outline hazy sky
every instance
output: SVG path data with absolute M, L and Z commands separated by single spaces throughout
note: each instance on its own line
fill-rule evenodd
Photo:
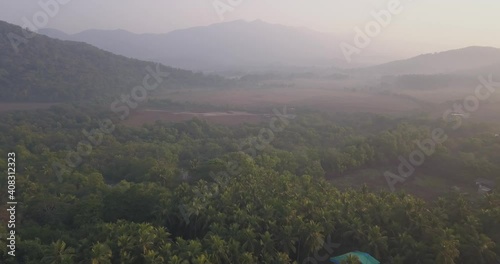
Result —
M 429 52 L 475 45 L 500 47 L 500 0 L 400 0 L 404 10 L 393 17 L 391 22 L 374 41 L 376 47 L 385 47 L 388 53 L 392 47 L 401 50 L 406 49 L 416 52 Z M 61 7 L 55 16 L 49 19 L 47 27 L 59 29 L 69 33 L 74 33 L 92 28 L 103 29 L 123 29 L 138 33 L 163 33 L 178 29 L 221 22 L 213 5 L 214 0 L 93 0 L 57 0 L 69 2 Z M 370 12 L 386 9 L 390 0 L 228 0 L 219 0 L 223 3 L 240 2 L 233 10 L 224 14 L 224 21 L 240 19 L 251 20 L 260 19 L 265 21 L 287 25 L 306 27 L 320 31 L 337 33 L 347 36 L 346 41 L 351 42 L 354 37 L 354 26 L 363 27 L 372 19 Z M 38 2 L 48 2 L 56 0 L 0 0 L 0 19 L 14 24 L 23 25 L 23 16 L 33 21 L 33 15 L 42 10 Z

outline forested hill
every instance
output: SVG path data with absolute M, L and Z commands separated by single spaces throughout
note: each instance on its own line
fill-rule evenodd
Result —
M 466 74 L 477 69 L 485 69 L 480 74 L 491 73 L 488 68 L 500 64 L 500 49 L 491 47 L 484 47 L 472 46 L 464 48 L 436 53 L 425 54 L 404 60 L 400 60 L 361 69 L 355 69 L 353 72 L 383 75 L 396 75 L 419 74 L 442 74 L 459 73 Z
M 90 99 L 106 99 L 124 92 L 129 93 L 136 86 L 140 85 L 147 74 L 147 66 L 155 67 L 154 63 L 132 59 L 110 53 L 84 43 L 57 40 L 33 33 L 33 38 L 25 38 L 22 28 L 5 22 L 0 21 L 0 101 L 44 101 L 49 102 L 72 101 L 78 101 Z M 160 88 L 180 88 L 188 86 L 222 86 L 226 81 L 219 76 L 206 76 L 199 73 L 162 66 L 161 71 L 171 74 L 162 83 Z M 19 46 L 17 52 L 12 42 Z

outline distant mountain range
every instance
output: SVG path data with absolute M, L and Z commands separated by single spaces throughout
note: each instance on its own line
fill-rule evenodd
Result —
M 129 57 L 160 62 L 172 66 L 195 70 L 259 69 L 276 67 L 311 66 L 347 66 L 340 49 L 338 45 L 339 39 L 332 35 L 303 28 L 299 28 L 267 23 L 259 20 L 251 22 L 239 20 L 205 26 L 178 30 L 164 34 L 136 34 L 122 30 L 88 30 L 77 34 L 69 35 L 55 29 L 41 29 L 38 33 L 59 39 L 85 42 L 111 52 Z
M 137 34 L 122 30 L 89 30 L 72 35 L 53 29 L 42 29 L 37 32 L 58 39 L 85 42 L 110 52 L 128 57 L 159 62 L 171 66 L 193 70 L 210 71 L 224 71 L 231 70 L 238 71 L 258 70 L 262 71 L 298 67 L 316 67 L 351 68 L 374 63 L 375 54 L 365 51 L 358 57 L 358 61 L 352 64 L 346 62 L 338 44 L 345 38 L 304 28 L 300 28 L 268 23 L 258 20 L 251 22 L 238 20 L 205 26 L 178 30 L 164 34 Z M 434 74 L 465 72 L 488 68 L 500 63 L 500 49 L 488 47 L 469 47 L 460 49 L 421 55 L 408 59 L 395 61 L 375 66 L 354 69 L 348 72 L 381 75 Z
M 20 27 L 0 21 L 0 87 L 5 93 L 0 94 L 0 100 L 42 100 L 51 101 L 93 98 L 132 87 L 137 80 L 143 77 L 146 62 L 135 59 L 156 61 L 175 67 L 208 71 L 241 70 L 257 69 L 263 71 L 274 67 L 323 65 L 333 71 L 361 75 L 454 75 L 446 78 L 438 78 L 439 81 L 452 79 L 461 82 L 462 77 L 489 74 L 500 75 L 500 49 L 489 47 L 473 47 L 421 55 L 411 58 L 363 68 L 339 70 L 342 66 L 347 67 L 340 50 L 336 44 L 338 40 L 331 35 L 310 30 L 266 23 L 261 21 L 248 22 L 242 21 L 235 21 L 176 31 L 165 34 L 136 34 L 121 30 L 90 30 L 71 35 L 52 29 L 45 29 L 38 32 L 53 38 L 39 35 L 23 47 L 24 51 L 17 55 L 12 53 L 7 33 L 16 32 L 22 35 Z M 218 86 L 228 81 L 216 76 L 205 76 L 188 71 L 168 68 L 176 74 L 171 86 L 181 87 L 197 85 L 204 86 Z

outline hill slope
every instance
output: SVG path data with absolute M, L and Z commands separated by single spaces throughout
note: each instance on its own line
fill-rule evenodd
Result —
M 15 53 L 8 36 L 16 35 L 23 36 L 21 27 L 13 25 L 0 21 L 0 101 L 70 101 L 103 98 L 118 95 L 123 92 L 130 93 L 133 87 L 140 85 L 147 74 L 146 70 L 148 66 L 155 68 L 155 64 L 119 56 L 84 43 L 57 40 L 38 34 L 19 47 L 19 52 Z M 209 77 L 183 70 L 163 66 L 162 70 L 170 73 L 169 78 L 162 83 L 162 87 L 178 87 L 196 85 L 215 85 L 224 81 L 217 77 Z
M 420 55 L 409 59 L 396 61 L 356 70 L 356 72 L 362 73 L 384 75 L 424 74 L 436 74 L 460 72 L 481 68 L 500 63 L 500 49 L 489 47 L 479 47 L 475 46 L 461 49 L 453 50 L 437 53 Z

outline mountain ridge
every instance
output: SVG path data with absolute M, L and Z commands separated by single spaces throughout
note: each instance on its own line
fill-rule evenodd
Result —
M 130 93 L 133 87 L 141 84 L 147 73 L 147 66 L 155 68 L 155 63 L 124 57 L 98 48 L 86 43 L 60 40 L 37 34 L 19 47 L 18 52 L 13 52 L 10 36 L 15 35 L 22 36 L 24 31 L 21 27 L 0 21 L 0 92 L 0 101 L 15 101 L 48 102 L 77 101 L 95 99 L 101 100 L 117 96 L 121 93 Z M 160 89 L 166 88 L 202 85 L 207 86 L 214 85 L 223 85 L 226 80 L 217 76 L 207 76 L 189 71 L 165 66 L 160 67 L 171 75 L 160 85 Z
M 463 48 L 423 54 L 409 58 L 390 62 L 369 67 L 353 69 L 351 72 L 380 75 L 397 75 L 420 74 L 438 74 L 461 73 L 465 73 L 479 68 L 486 67 L 500 63 L 500 48 L 484 46 L 471 46 Z
M 70 40 L 85 42 L 111 52 L 129 57 L 159 62 L 171 66 L 195 70 L 231 69 L 241 67 L 255 68 L 273 65 L 304 66 L 316 66 L 345 65 L 346 63 L 337 45 L 338 41 L 334 35 L 304 28 L 300 28 L 268 23 L 261 20 L 250 21 L 236 20 L 227 22 L 176 30 L 163 34 L 154 34 L 150 33 L 138 34 L 126 31 L 106 30 L 87 30 L 79 33 L 63 35 L 53 30 L 40 30 L 39 33 Z

